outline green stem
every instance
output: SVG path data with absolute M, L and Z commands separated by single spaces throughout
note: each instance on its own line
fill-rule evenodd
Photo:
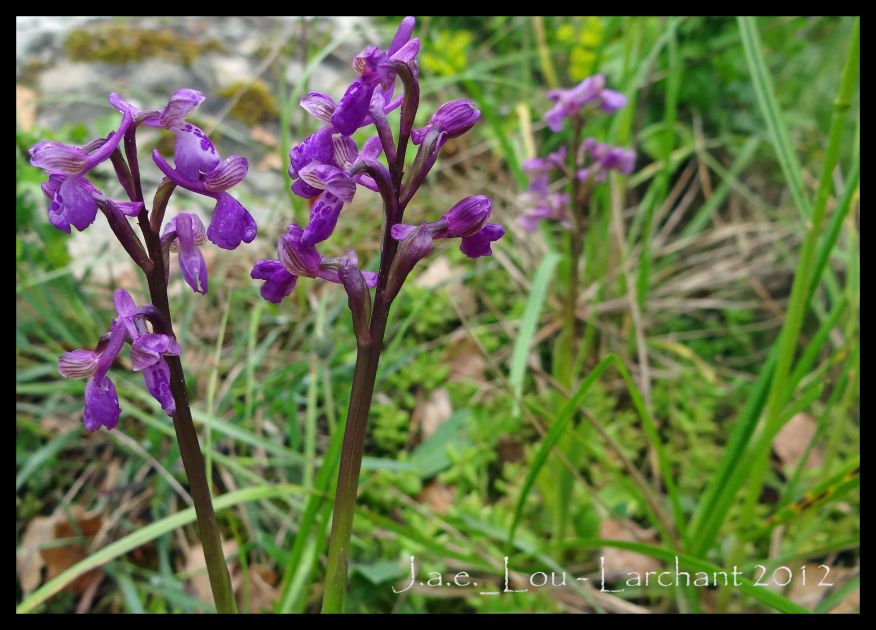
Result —
M 217 611 L 221 613 L 237 613 L 236 604 L 225 559 L 202 454 L 192 418 L 183 369 L 179 356 L 164 355 L 170 371 L 170 387 L 176 407 L 173 422 L 195 510 L 210 583 Z M 153 201 L 151 221 L 145 207 L 137 217 L 151 261 L 151 267 L 142 267 L 146 275 L 152 304 L 162 313 L 163 317 L 152 324 L 156 332 L 174 336 L 167 289 L 167 277 L 160 239 L 161 224 L 167 205 L 175 187 L 172 183 L 159 186 Z M 134 200 L 143 201 L 134 130 L 133 126 L 125 138 L 125 150 L 131 177 L 130 192 Z
M 406 65 L 398 70 L 405 86 L 405 96 L 402 108 L 400 129 L 395 162 L 389 164 L 391 183 L 385 182 L 381 187 L 381 196 L 384 202 L 385 222 L 378 279 L 367 339 L 359 339 L 356 362 L 340 460 L 328 554 L 322 613 L 342 613 L 344 609 L 350 541 L 368 417 L 392 298 L 387 297 L 386 289 L 390 270 L 399 245 L 391 236 L 391 227 L 402 220 L 404 206 L 400 202 L 402 195 L 402 180 L 406 149 L 419 101 L 419 87 Z

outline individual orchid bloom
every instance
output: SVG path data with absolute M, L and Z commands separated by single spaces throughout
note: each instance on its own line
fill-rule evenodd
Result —
M 136 216 L 143 207 L 143 203 L 118 201 L 108 198 L 84 177 L 95 167 L 109 158 L 116 149 L 133 121 L 131 113 L 125 113 L 120 126 L 105 139 L 100 139 L 80 147 L 49 141 L 40 141 L 29 150 L 30 163 L 46 172 L 50 177 L 41 186 L 42 192 L 49 201 L 48 217 L 51 225 L 69 234 L 73 225 L 81 232 L 95 220 L 99 204 L 105 203 L 129 216 Z
M 563 120 L 578 115 L 586 105 L 591 105 L 605 113 L 612 113 L 623 107 L 626 103 L 626 97 L 616 91 L 605 89 L 605 76 L 598 74 L 585 79 L 576 86 L 566 89 L 555 89 L 548 92 L 548 98 L 554 103 L 554 107 L 545 114 L 544 118 L 552 131 L 559 132 L 562 128 Z
M 324 279 L 335 283 L 344 284 L 338 272 L 342 263 L 349 268 L 350 262 L 349 254 L 342 259 L 322 257 L 313 245 L 303 242 L 304 230 L 296 224 L 288 225 L 286 234 L 278 241 L 278 260 L 257 260 L 250 274 L 253 279 L 265 281 L 260 291 L 263 298 L 273 303 L 279 303 L 292 292 L 300 276 Z M 377 282 L 377 274 L 372 272 L 360 272 L 368 288 L 373 288 Z
M 568 194 L 557 192 L 550 192 L 548 184 L 548 174 L 541 174 L 530 183 L 528 196 L 534 205 L 532 209 L 518 219 L 519 224 L 527 231 L 535 231 L 540 221 L 545 220 L 558 221 L 564 228 L 569 228 L 570 224 L 567 218 L 567 211 L 570 198 Z
M 162 248 L 166 247 L 173 252 L 178 252 L 180 269 L 184 279 L 194 292 L 207 294 L 208 273 L 207 266 L 199 247 L 205 243 L 207 239 L 206 230 L 201 220 L 197 215 L 186 213 L 179 213 L 167 223 L 161 238 Z
M 493 206 L 490 198 L 482 195 L 475 195 L 463 199 L 455 205 L 437 221 L 425 224 L 432 239 L 447 238 L 461 238 L 460 251 L 470 258 L 492 255 L 491 243 L 501 239 L 505 233 L 504 228 L 497 224 L 486 224 Z M 417 226 L 398 224 L 391 227 L 391 236 L 398 241 L 403 241 L 417 230 Z
M 363 150 L 359 152 L 352 138 L 335 132 L 334 128 L 327 127 L 319 130 L 291 149 L 289 154 L 290 164 L 288 171 L 289 177 L 293 180 L 292 191 L 298 196 L 309 200 L 327 190 L 347 203 L 352 200 L 356 183 L 361 183 L 372 190 L 377 187 L 371 180 L 361 175 L 351 178 L 344 173 L 360 159 L 375 159 L 381 152 L 380 140 L 376 137 L 370 138 L 363 144 Z
M 64 353 L 59 360 L 58 367 L 60 374 L 66 378 L 87 378 L 83 419 L 85 427 L 89 432 L 104 427 L 111 430 L 117 426 L 121 410 L 115 386 L 106 374 L 128 339 L 132 342 L 131 358 L 134 371 L 142 371 L 148 390 L 160 403 L 167 414 L 172 415 L 176 409 L 169 386 L 169 370 L 163 355 L 180 355 L 180 348 L 175 339 L 166 335 L 147 332 L 146 319 L 158 312 L 150 305 L 138 308 L 129 294 L 122 289 L 115 291 L 114 300 L 118 317 L 113 321 L 109 333 L 102 338 L 94 350 L 79 349 Z
M 615 147 L 602 143 L 598 143 L 594 138 L 587 138 L 582 144 L 582 148 L 595 164 L 605 171 L 614 170 L 624 174 L 628 174 L 632 172 L 634 168 L 636 155 L 634 151 L 624 149 L 620 147 Z M 580 172 L 578 177 L 581 178 Z
M 292 187 L 293 192 L 318 194 L 311 207 L 310 219 L 302 237 L 309 246 L 325 240 L 332 234 L 344 204 L 352 201 L 357 183 L 376 191 L 377 186 L 373 179 L 363 173 L 349 175 L 359 161 L 376 159 L 381 151 L 380 139 L 374 136 L 365 141 L 361 152 L 357 151 L 355 143 L 351 138 L 337 134 L 331 136 L 331 156 L 326 163 L 315 158 L 302 167 L 297 167 L 306 157 L 317 156 L 325 158 L 327 152 L 316 147 L 323 142 L 322 138 L 311 137 L 311 150 L 305 148 L 297 154 L 294 148 L 290 155 L 291 164 L 289 172 L 298 177 Z
M 381 88 L 388 112 L 397 107 L 396 103 L 392 103 L 392 96 L 396 72 L 392 67 L 392 62 L 400 61 L 415 67 L 417 54 L 419 50 L 419 40 L 411 37 L 415 20 L 411 17 L 406 17 L 401 23 L 388 49 L 384 51 L 373 45 L 365 48 L 353 61 L 353 67 L 360 74 L 359 78 L 350 85 L 332 113 L 331 123 L 336 130 L 344 135 L 350 136 L 359 128 L 369 122 L 369 112 L 372 96 L 376 88 Z
M 208 173 L 217 167 L 221 160 L 215 147 L 206 134 L 201 129 L 185 120 L 206 98 L 201 92 L 191 89 L 181 89 L 172 94 L 166 106 L 159 110 L 143 111 L 130 104 L 115 93 L 110 95 L 110 103 L 120 111 L 132 113 L 139 122 L 148 126 L 166 129 L 173 132 L 176 136 L 174 159 L 175 169 L 188 179 L 197 180 L 201 173 Z
M 446 134 L 439 144 L 439 148 L 447 139 L 457 137 L 469 131 L 480 119 L 481 114 L 473 101 L 466 99 L 458 99 L 443 103 L 433 115 L 427 125 L 422 128 L 413 130 L 411 134 L 411 141 L 416 145 L 420 144 L 433 126 L 438 125 Z
M 214 198 L 216 202 L 212 219 L 206 233 L 209 240 L 223 249 L 233 250 L 242 242 L 250 244 L 257 234 L 257 224 L 247 210 L 233 197 L 226 191 L 244 179 L 248 170 L 248 161 L 245 157 L 233 155 L 217 164 L 213 169 L 206 173 L 201 173 L 197 179 L 193 179 L 171 167 L 156 148 L 152 154 L 153 160 L 165 176 L 172 182 L 195 193 Z
M 550 153 L 545 158 L 534 158 L 524 161 L 523 168 L 527 173 L 536 174 L 546 173 L 556 169 L 561 171 L 565 171 L 567 166 L 567 150 L 565 146 L 561 146 L 557 151 Z
M 151 305 L 137 307 L 129 293 L 119 288 L 114 294 L 114 302 L 118 316 L 117 320 L 123 323 L 132 345 L 132 369 L 143 373 L 145 383 L 149 392 L 160 404 L 167 415 L 172 416 L 175 412 L 175 403 L 170 387 L 170 370 L 163 355 L 180 355 L 181 349 L 174 338 L 162 334 L 150 333 L 146 325 L 147 316 L 154 316 L 158 311 Z

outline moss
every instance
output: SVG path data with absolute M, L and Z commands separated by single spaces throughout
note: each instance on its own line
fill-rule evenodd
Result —
M 274 119 L 278 116 L 278 110 L 277 103 L 268 86 L 259 80 L 250 84 L 242 82 L 237 82 L 218 91 L 217 95 L 230 99 L 240 96 L 230 111 L 231 115 L 250 125 L 259 124 Z
M 51 65 L 50 61 L 36 59 L 28 61 L 24 64 L 16 82 L 26 85 L 31 86 L 35 85 L 40 74 Z
M 96 61 L 114 64 L 123 64 L 151 57 L 162 57 L 188 66 L 202 53 L 223 50 L 222 44 L 213 38 L 203 43 L 181 35 L 169 29 L 155 30 L 134 29 L 124 25 L 113 24 L 73 31 L 68 35 L 65 45 L 68 57 L 76 61 Z

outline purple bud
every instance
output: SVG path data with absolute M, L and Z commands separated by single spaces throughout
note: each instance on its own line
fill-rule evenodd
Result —
M 371 312 L 371 297 L 368 285 L 365 278 L 359 268 L 357 255 L 351 250 L 338 260 L 337 270 L 339 279 L 343 285 L 348 296 L 348 305 L 352 314 L 354 329 L 359 344 L 364 346 L 370 339 L 370 333 L 369 328 Z
M 465 99 L 458 99 L 442 104 L 431 118 L 431 122 L 440 124 L 443 130 L 452 138 L 463 134 L 473 127 L 478 121 L 481 115 L 479 110 L 477 110 L 473 101 Z
M 397 252 L 390 269 L 384 295 L 389 302 L 394 299 L 410 272 L 419 261 L 430 253 L 432 248 L 432 230 L 428 224 L 423 224 L 408 232 L 407 236 L 400 243 Z
M 482 195 L 473 195 L 465 198 L 452 207 L 442 218 L 448 223 L 448 237 L 466 237 L 475 234 L 483 227 L 491 212 L 492 206 L 491 198 Z

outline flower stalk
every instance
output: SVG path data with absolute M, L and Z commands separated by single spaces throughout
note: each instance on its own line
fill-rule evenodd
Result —
M 224 555 L 204 463 L 193 421 L 168 296 L 168 261 L 171 248 L 178 248 L 183 278 L 195 292 L 207 293 L 207 269 L 198 246 L 208 239 L 226 250 L 255 238 L 256 225 L 247 211 L 226 191 L 246 176 L 247 160 L 235 155 L 222 162 L 211 142 L 201 130 L 185 121 L 185 116 L 205 99 L 198 91 L 185 89 L 174 92 L 164 109 L 143 111 L 111 93 L 109 102 L 123 114 L 122 122 L 115 132 L 80 148 L 44 140 L 30 149 L 31 164 L 46 170 L 48 180 L 42 187 L 49 204 L 49 221 L 63 232 L 90 227 L 99 208 L 123 248 L 146 277 L 152 304 L 138 307 L 127 291 L 118 289 L 113 296 L 117 315 L 110 329 L 93 350 L 79 349 L 64 353 L 59 360 L 59 371 L 65 378 L 87 378 L 83 418 L 86 430 L 115 429 L 121 416 L 120 402 L 108 372 L 126 342 L 130 342 L 132 370 L 142 372 L 147 389 L 172 419 L 197 518 L 210 583 L 218 613 L 235 613 L 236 604 Z M 151 211 L 145 206 L 135 132 L 140 124 L 167 129 L 177 135 L 174 168 L 155 153 L 153 158 L 166 177 L 155 193 Z M 215 199 L 217 207 L 208 230 L 195 215 L 181 213 L 169 221 L 163 236 L 161 232 L 170 197 L 179 186 Z M 111 199 L 86 178 L 90 170 L 109 159 L 129 201 Z M 137 236 L 128 218 L 136 218 L 141 234 Z
M 415 226 L 402 224 L 405 208 L 422 184 L 447 139 L 462 135 L 474 126 L 481 115 L 470 100 L 455 100 L 441 105 L 424 128 L 415 128 L 420 92 L 417 70 L 418 39 L 412 37 L 415 18 L 405 17 L 387 50 L 368 45 L 354 60 L 353 67 L 360 74 L 337 103 L 326 94 L 310 92 L 299 104 L 325 125 L 291 149 L 289 173 L 293 193 L 311 201 L 310 221 L 306 226 L 290 225 L 278 243 L 276 260 L 258 260 L 250 276 L 263 282 L 260 294 L 267 300 L 278 304 L 293 291 L 300 276 L 319 278 L 345 286 L 357 341 L 357 356 L 339 467 L 329 547 L 322 613 L 344 612 L 351 536 L 368 419 L 391 304 L 414 266 L 431 251 L 434 239 L 461 238 L 460 249 L 469 258 L 492 255 L 490 244 L 504 235 L 502 226 L 486 223 L 493 206 L 489 198 L 480 195 L 464 198 L 438 220 Z M 351 202 L 359 186 L 382 195 L 384 218 L 379 272 L 360 271 L 354 251 L 350 250 L 341 259 L 322 256 L 316 247 L 332 235 L 344 205 Z M 377 133 L 358 147 L 351 136 L 357 130 L 374 124 Z M 405 158 L 409 142 L 420 146 L 409 177 L 405 180 Z M 396 142 L 386 115 L 400 108 L 399 132 Z M 397 79 L 403 89 L 403 96 L 394 96 Z M 387 165 L 377 159 L 383 152 Z M 368 290 L 375 288 L 373 301 Z

